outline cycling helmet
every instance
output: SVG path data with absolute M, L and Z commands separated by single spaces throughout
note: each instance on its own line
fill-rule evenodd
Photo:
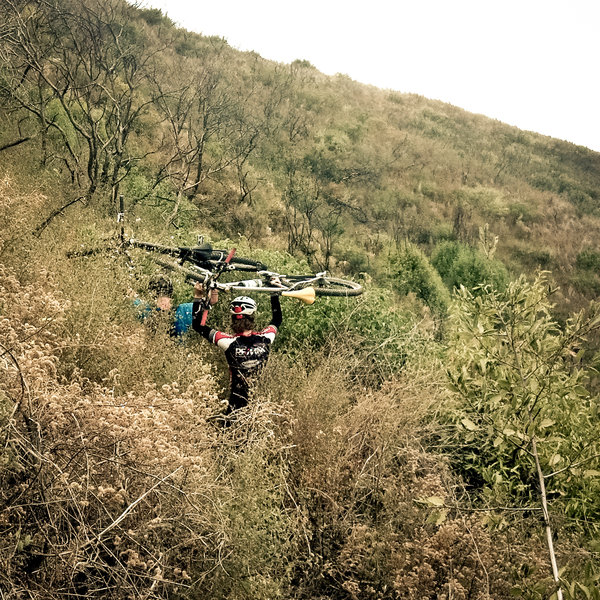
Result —
M 230 304 L 230 313 L 236 318 L 240 319 L 245 316 L 250 316 L 254 314 L 256 310 L 257 306 L 255 301 L 251 298 L 246 296 L 240 296 L 233 299 Z

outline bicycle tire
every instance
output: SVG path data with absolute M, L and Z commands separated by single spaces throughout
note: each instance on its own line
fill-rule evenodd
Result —
M 313 287 L 317 296 L 344 297 L 353 296 L 357 296 L 363 293 L 363 288 L 361 284 L 348 280 L 337 278 L 328 277 L 302 276 L 286 276 L 285 278 L 294 284 L 294 289 L 301 289 L 304 287 Z
M 148 252 L 154 252 L 168 255 L 176 257 L 185 262 L 189 262 L 208 269 L 212 270 L 220 264 L 222 264 L 230 252 L 226 250 L 216 250 L 207 245 L 204 247 L 172 247 L 131 239 L 128 243 L 135 247 L 140 248 Z M 251 259 L 240 257 L 235 256 L 228 265 L 227 270 L 234 270 L 252 272 L 257 272 L 263 270 L 267 270 L 267 266 L 262 262 Z
M 264 263 L 251 259 L 240 257 L 234 256 L 228 266 L 228 270 L 233 270 L 251 272 L 255 272 L 267 270 L 268 268 Z M 215 266 L 223 261 L 227 254 L 225 251 L 218 251 L 213 250 L 210 259 L 206 262 L 211 266 Z

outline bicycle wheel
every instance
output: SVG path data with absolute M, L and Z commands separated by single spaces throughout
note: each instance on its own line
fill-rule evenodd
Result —
M 241 257 L 234 256 L 228 265 L 228 270 L 233 270 L 251 272 L 255 272 L 267 270 L 267 266 L 262 262 Z M 210 257 L 206 262 L 213 267 L 222 262 L 227 256 L 229 252 L 217 250 L 212 250 Z
M 334 296 L 338 297 L 357 296 L 363 293 L 363 289 L 361 285 L 355 282 L 347 280 L 325 276 L 287 276 L 284 278 L 292 284 L 293 289 L 301 289 L 309 286 L 313 287 L 317 296 Z

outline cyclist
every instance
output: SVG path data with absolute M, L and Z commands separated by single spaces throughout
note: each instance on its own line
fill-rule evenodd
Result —
M 165 275 L 160 274 L 151 278 L 148 284 L 148 290 L 151 301 L 147 302 L 135 297 L 133 305 L 139 320 L 147 324 L 154 330 L 158 329 L 158 322 L 164 320 L 169 333 L 173 337 L 183 339 L 191 328 L 192 322 L 192 302 L 181 303 L 173 312 L 173 285 L 171 279 Z M 172 324 L 167 323 L 172 317 Z
M 163 275 L 157 275 L 152 277 L 148 284 L 148 292 L 152 302 L 147 302 L 139 298 L 133 299 L 133 306 L 139 320 L 149 325 L 152 329 L 156 329 L 163 315 L 171 315 L 173 302 L 173 285 L 170 279 Z
M 282 320 L 282 315 L 279 296 L 275 294 L 271 295 L 272 318 L 270 324 L 260 331 L 254 331 L 254 319 L 257 306 L 253 299 L 245 296 L 236 297 L 230 302 L 231 325 L 233 335 L 222 332 L 201 324 L 203 306 L 201 301 L 204 296 L 204 289 L 202 283 L 197 283 L 194 288 L 193 316 L 192 327 L 210 342 L 216 345 L 225 352 L 230 372 L 230 393 L 226 415 L 247 405 L 250 391 L 253 382 L 263 369 L 269 357 L 270 349 Z M 212 289 L 210 297 L 210 305 L 218 302 L 218 290 Z
M 171 334 L 175 337 L 182 339 L 191 329 L 192 321 L 193 302 L 187 302 L 178 305 L 175 314 Z

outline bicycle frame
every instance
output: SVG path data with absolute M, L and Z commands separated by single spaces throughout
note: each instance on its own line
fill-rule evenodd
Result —
M 200 266 L 186 267 L 172 263 L 166 260 L 154 259 L 157 263 L 167 268 L 179 271 L 188 278 L 202 283 L 206 290 L 205 304 L 208 304 L 208 298 L 212 289 L 227 292 L 249 292 L 275 294 L 280 294 L 287 297 L 295 297 L 307 304 L 314 303 L 316 295 L 314 288 L 306 283 L 318 282 L 325 274 L 321 273 L 311 278 L 306 278 L 301 281 L 293 282 L 288 279 L 286 275 L 266 270 L 257 271 L 259 278 L 229 282 L 219 282 L 218 277 L 227 270 L 235 270 L 228 265 L 233 255 L 231 254 L 224 260 L 222 268 L 217 271 L 209 270 Z

